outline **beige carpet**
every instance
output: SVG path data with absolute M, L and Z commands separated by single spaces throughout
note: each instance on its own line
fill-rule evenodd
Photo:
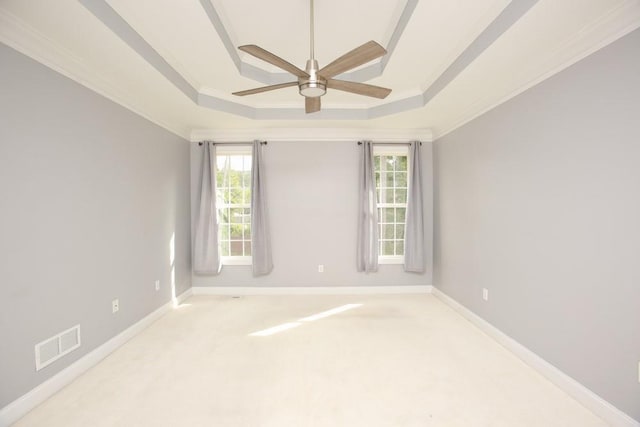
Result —
M 332 426 L 508 427 L 521 426 L 602 426 L 607 425 L 430 294 L 359 296 L 192 297 L 18 422 L 16 426 L 235 426 Z M 278 332 L 270 328 L 285 324 L 289 328 Z M 324 313 L 338 307 L 337 313 Z

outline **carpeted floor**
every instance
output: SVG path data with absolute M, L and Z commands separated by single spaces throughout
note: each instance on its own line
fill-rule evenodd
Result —
M 152 426 L 263 427 L 350 426 L 435 427 L 603 426 L 607 425 L 432 295 L 315 296 L 192 297 L 19 421 L 16 426 Z

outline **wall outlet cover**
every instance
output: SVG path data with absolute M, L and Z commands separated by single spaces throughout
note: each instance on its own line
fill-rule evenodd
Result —
M 117 313 L 115 312 L 119 311 L 119 301 L 118 299 L 114 299 L 112 302 L 112 313 Z

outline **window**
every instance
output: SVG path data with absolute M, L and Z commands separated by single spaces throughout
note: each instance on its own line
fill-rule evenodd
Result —
M 223 264 L 251 264 L 251 174 L 252 158 L 250 149 L 246 147 L 225 147 L 217 148 L 216 161 L 216 191 L 219 226 L 219 236 L 220 252 Z
M 384 264 L 395 264 L 404 262 L 404 238 L 407 201 L 408 165 L 408 148 L 404 146 L 375 146 L 374 151 L 374 168 L 376 184 L 379 232 L 379 263 Z

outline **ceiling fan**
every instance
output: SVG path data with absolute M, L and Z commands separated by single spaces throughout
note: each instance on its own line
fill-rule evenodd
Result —
M 247 45 L 239 46 L 238 49 L 280 68 L 296 76 L 299 80 L 290 82 L 256 88 L 232 93 L 233 95 L 242 96 L 250 95 L 298 85 L 300 95 L 305 96 L 305 111 L 310 114 L 321 110 L 321 98 L 326 92 L 327 88 L 383 99 L 390 94 L 391 89 L 367 84 L 335 79 L 333 77 L 385 55 L 386 51 L 383 47 L 374 41 L 370 41 L 352 50 L 320 69 L 314 57 L 314 0 L 310 0 L 310 59 L 306 61 L 306 66 L 304 71 L 279 57 L 256 45 Z

